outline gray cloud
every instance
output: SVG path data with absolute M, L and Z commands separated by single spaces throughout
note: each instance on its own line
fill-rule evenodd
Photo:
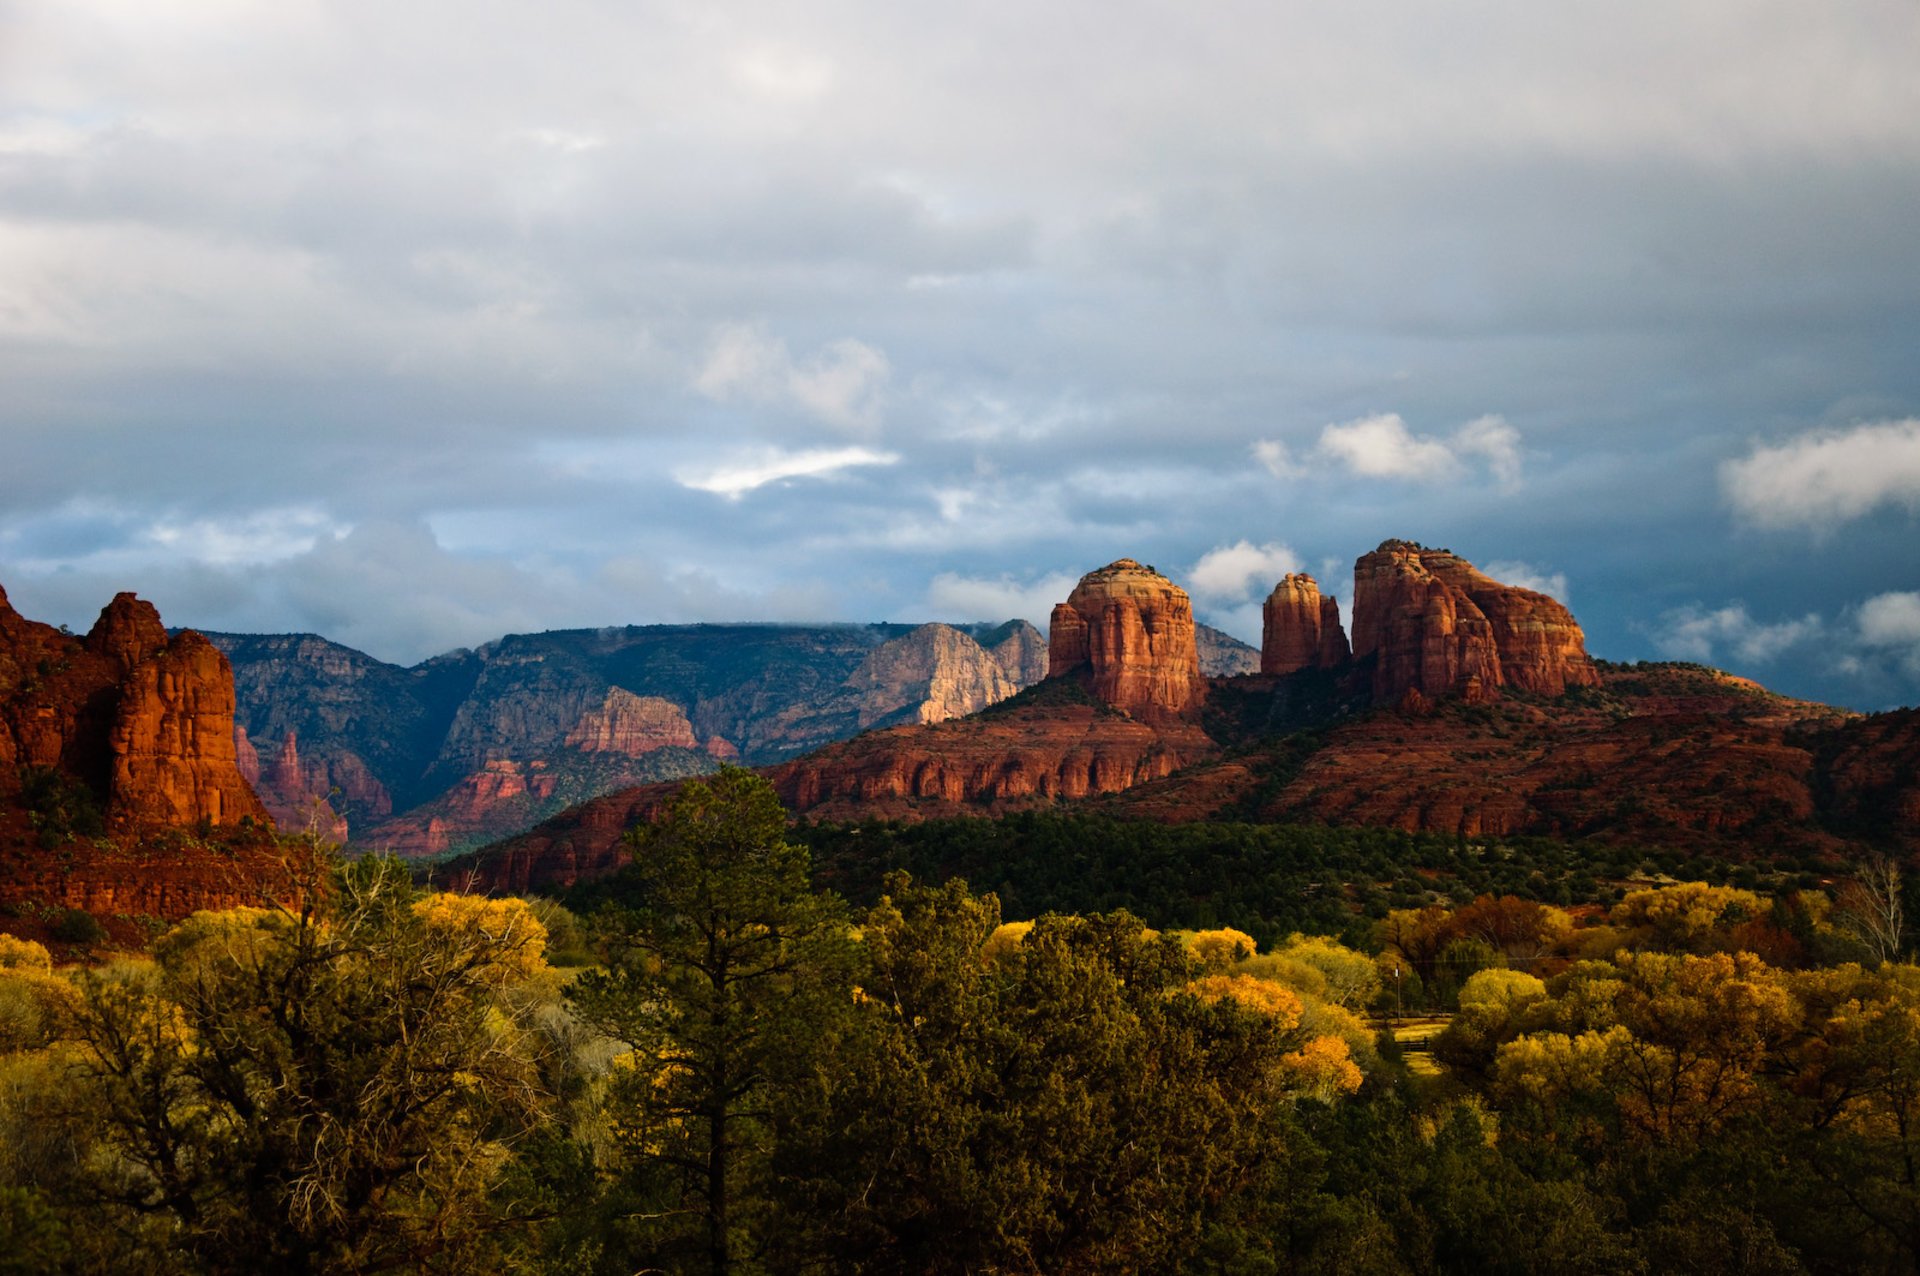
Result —
M 1911 519 L 1897 484 L 1841 515 L 1794 478 L 1812 440 L 1920 413 L 1920 254 L 1907 223 L 1920 198 L 1920 85 L 1906 64 L 1920 21 L 1909 5 L 1631 1 L 1595 11 L 1474 1 L 1426 14 L 1395 3 L 1235 5 L 1188 13 L 992 3 L 933 11 L 850 0 L 700 9 L 564 0 L 533 10 L 463 5 L 161 6 L 75 0 L 0 15 L 0 580 L 53 618 L 84 621 L 116 587 L 162 595 L 169 619 L 273 629 L 322 628 L 391 656 L 482 639 L 483 629 L 692 617 L 969 615 L 996 599 L 1032 611 L 1037 589 L 1124 554 L 1182 566 L 1242 542 L 1345 563 L 1387 535 L 1410 535 L 1487 559 L 1548 564 L 1580 583 L 1581 615 L 1602 654 L 1650 655 L 1664 613 L 1742 597 L 1756 617 L 1847 616 L 1866 599 L 1912 591 Z M 1822 667 L 1803 642 L 1769 666 L 1803 693 L 1886 702 L 1920 695 L 1896 663 L 1872 689 Z M 1825 535 L 1787 546 L 1716 480 L 1786 474 L 1771 509 L 1820 508 Z M 1322 453 L 1329 425 L 1398 419 L 1393 447 Z M 1425 447 L 1442 482 L 1408 483 L 1408 459 Z

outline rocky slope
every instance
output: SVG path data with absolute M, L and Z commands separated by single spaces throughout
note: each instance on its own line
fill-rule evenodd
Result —
M 903 727 L 846 740 L 767 771 L 790 810 L 813 819 L 987 815 L 1068 800 L 1161 820 L 1244 819 L 1367 824 L 1477 838 L 1523 833 L 1672 845 L 1739 857 L 1758 847 L 1843 856 L 1871 845 L 1920 853 L 1920 711 L 1867 717 L 1774 695 L 1752 682 L 1693 665 L 1611 666 L 1591 661 L 1574 618 L 1555 599 L 1495 582 L 1448 552 L 1392 540 L 1357 563 L 1356 651 L 1339 659 L 1338 620 L 1309 578 L 1293 577 L 1276 587 L 1267 645 L 1292 672 L 1201 681 L 1178 713 L 1155 694 L 1189 666 L 1176 589 L 1129 559 L 1092 573 L 1055 612 L 1050 679 L 984 713 L 932 727 Z M 574 880 L 614 865 L 621 832 L 656 807 L 667 786 L 606 796 L 461 864 L 482 885 L 515 889 Z
M 235 695 L 228 661 L 210 642 L 190 630 L 169 637 L 153 607 L 127 592 L 114 597 L 84 639 L 19 616 L 0 589 L 0 903 L 16 908 L 62 908 L 175 917 L 195 908 L 259 898 L 262 882 L 278 868 L 268 815 L 241 772 L 235 746 Z
M 998 626 L 659 626 L 517 635 L 402 670 L 314 636 L 213 635 L 233 658 L 240 698 L 237 756 L 278 819 L 301 828 L 313 822 L 336 838 L 412 856 L 432 856 L 517 832 L 558 809 L 622 787 L 704 772 L 726 760 L 777 761 L 873 727 L 941 721 L 1003 699 L 1044 675 L 1045 643 L 1033 626 L 1017 621 Z
M 1196 622 L 1195 633 L 1200 672 L 1206 678 L 1229 677 L 1260 672 L 1260 650 L 1217 629 Z

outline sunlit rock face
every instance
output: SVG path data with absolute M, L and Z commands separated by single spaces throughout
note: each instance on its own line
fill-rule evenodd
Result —
M 1110 706 L 1144 718 L 1178 715 L 1197 700 L 1201 685 L 1192 607 L 1188 595 L 1160 574 L 1125 557 L 1084 576 L 1066 600 L 1053 610 L 1049 647 L 1049 677 L 1060 677 L 1087 665 L 1094 695 Z
M 1280 676 L 1308 668 L 1331 669 L 1345 662 L 1349 656 L 1348 640 L 1341 625 L 1338 604 L 1332 596 L 1322 595 L 1314 577 L 1300 573 L 1286 575 L 1264 602 L 1260 673 Z
M 170 638 L 155 608 L 128 592 L 115 596 L 83 639 L 19 616 L 0 591 L 0 763 L 8 785 L 15 781 L 15 767 L 54 769 L 84 783 L 103 799 L 105 813 L 117 828 L 200 823 L 232 824 L 247 816 L 264 823 L 268 815 L 238 768 L 233 730 L 235 695 L 227 659 L 200 635 L 189 630 Z
M 1504 687 L 1557 696 L 1569 687 L 1597 685 L 1600 678 L 1584 648 L 1584 635 L 1567 608 L 1547 595 L 1495 581 L 1450 551 L 1429 549 L 1412 542 L 1389 540 L 1356 562 L 1352 648 L 1355 658 L 1375 657 L 1373 689 L 1375 702 L 1397 702 L 1411 691 L 1427 698 L 1456 692 L 1470 700 L 1486 698 Z

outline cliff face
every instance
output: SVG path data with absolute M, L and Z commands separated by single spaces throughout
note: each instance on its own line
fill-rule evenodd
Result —
M 1195 631 L 1198 658 L 1201 675 L 1209 678 L 1230 677 L 1260 672 L 1261 651 L 1224 632 L 1203 624 L 1196 624 Z
M 1201 686 L 1195 629 L 1189 596 L 1161 575 L 1125 557 L 1084 576 L 1066 600 L 1054 609 L 1049 647 L 1049 678 L 1059 677 L 1088 666 L 1094 696 L 1110 706 L 1149 720 L 1178 715 L 1197 699 Z
M 90 788 L 115 828 L 133 830 L 159 825 L 236 825 L 244 816 L 265 824 L 267 813 L 239 771 L 235 753 L 233 683 L 227 659 L 200 635 L 188 630 L 170 640 L 154 608 L 128 592 L 118 595 L 103 611 L 84 640 L 20 617 L 0 594 L 0 760 L 10 764 L 0 786 L 17 786 L 16 767 L 52 768 Z
M 1583 633 L 1566 607 L 1546 595 L 1494 581 L 1452 553 L 1402 541 L 1388 541 L 1356 562 L 1352 647 L 1354 658 L 1375 657 L 1373 681 L 1375 703 L 1396 703 L 1411 691 L 1426 699 L 1457 692 L 1470 701 L 1486 699 L 1502 686 L 1554 696 L 1573 686 L 1596 686 L 1600 679 L 1585 650 Z
M 1474 838 L 1529 834 L 1692 849 L 1739 858 L 1776 851 L 1852 854 L 1871 846 L 1920 852 L 1920 789 L 1913 762 L 1920 744 L 1920 710 L 1867 717 L 1770 693 L 1748 680 L 1692 665 L 1607 665 L 1587 696 L 1554 700 L 1434 701 L 1409 711 L 1383 708 L 1338 716 L 1311 738 L 1256 744 L 1213 767 L 1197 768 L 1131 791 L 1118 800 L 1120 810 L 1171 821 L 1223 818 L 1377 826 Z
M 190 825 L 204 819 L 216 825 L 236 823 L 244 816 L 266 823 L 269 814 L 236 767 L 233 684 L 227 659 L 198 633 L 187 631 L 134 665 L 120 685 L 120 703 L 110 738 L 112 811 L 123 823 Z
M 280 821 L 304 829 L 318 814 L 324 830 L 356 844 L 408 854 L 437 854 L 515 833 L 564 806 L 622 787 L 699 773 L 725 760 L 776 761 L 875 726 L 934 721 L 975 711 L 1028 685 L 1044 674 L 1044 640 L 1031 625 L 1017 621 L 998 626 L 650 626 L 519 635 L 402 670 L 312 635 L 214 636 L 235 660 L 241 707 L 235 745 L 240 763 Z
M 233 684 L 227 660 L 208 641 L 190 630 L 170 638 L 153 607 L 129 594 L 116 596 L 84 639 L 20 617 L 0 590 L 0 902 L 176 918 L 198 909 L 258 901 L 288 881 L 265 810 L 240 770 L 235 741 Z M 186 837 L 156 836 L 185 828 Z
M 844 692 L 853 700 L 860 730 L 907 713 L 917 722 L 930 723 L 968 715 L 1015 694 L 1023 684 L 1010 676 L 998 653 L 988 652 L 972 638 L 945 624 L 928 624 L 873 651 L 847 679 Z M 1007 654 L 1022 667 L 1028 663 L 1024 650 Z M 1007 641 L 1018 643 L 1023 635 L 1015 635 Z
M 1289 574 L 1277 585 L 1263 606 L 1263 635 L 1259 672 L 1278 676 L 1309 668 L 1331 669 L 1345 662 L 1350 655 L 1347 638 L 1340 621 L 1338 603 L 1332 596 L 1322 596 L 1314 577 L 1304 574 Z

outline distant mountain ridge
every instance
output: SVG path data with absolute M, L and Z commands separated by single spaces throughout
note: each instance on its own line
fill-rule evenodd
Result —
M 1671 846 L 1736 857 L 1761 848 L 1801 855 L 1849 855 L 1868 849 L 1920 854 L 1920 710 L 1868 717 L 1774 694 L 1750 681 L 1696 665 L 1613 665 L 1589 657 L 1579 625 L 1557 599 L 1493 580 L 1450 552 L 1392 539 L 1357 561 L 1353 641 L 1312 578 L 1294 575 L 1278 583 L 1266 606 L 1260 674 L 1221 677 L 1204 668 L 1186 593 L 1151 569 L 1124 558 L 1087 574 L 1052 614 L 1048 678 L 1020 695 L 966 719 L 872 731 L 764 769 L 788 809 L 815 821 L 985 816 L 1075 802 L 1134 819 L 1357 823 L 1474 839 L 1537 835 Z M 569 883 L 616 866 L 622 832 L 657 809 L 673 786 L 653 785 L 607 795 L 449 866 L 450 879 L 505 891 Z
M 208 634 L 232 663 L 237 697 L 236 749 L 241 767 L 282 826 L 301 827 L 317 819 L 329 834 L 358 846 L 428 857 L 516 833 L 561 808 L 622 787 L 707 772 L 726 760 L 773 764 L 867 730 L 941 721 L 983 709 L 1039 681 L 1046 674 L 1047 642 L 1031 624 L 1016 620 L 999 624 L 721 625 L 635 626 L 516 635 L 402 668 L 315 635 Z M 1208 630 L 1209 666 L 1232 672 L 1258 664 L 1254 648 Z

